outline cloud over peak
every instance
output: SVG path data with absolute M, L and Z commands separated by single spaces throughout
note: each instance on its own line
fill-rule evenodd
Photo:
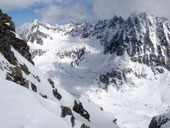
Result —
M 26 8 L 34 6 L 34 10 L 35 14 L 39 16 L 43 22 L 54 23 L 56 23 L 60 21 L 62 22 L 75 21 L 90 21 L 106 19 L 110 19 L 115 15 L 121 16 L 125 18 L 127 18 L 131 13 L 135 11 L 142 12 L 146 12 L 150 14 L 152 14 L 156 16 L 166 17 L 170 20 L 170 13 L 169 15 L 170 7 L 169 9 L 170 1 L 170 0 L 0 0 L 0 8 L 6 10 L 20 8 Z M 38 4 L 42 4 L 44 6 L 39 7 Z
M 89 16 L 88 11 L 86 7 L 81 5 L 77 3 L 75 4 L 74 5 L 65 7 L 61 5 L 52 5 L 52 4 L 44 8 L 34 10 L 36 11 L 34 12 L 38 15 L 40 15 L 42 22 L 52 23 L 56 23 L 54 22 L 62 20 L 65 21 L 80 21 L 84 20 L 83 21 L 87 19 L 90 19 L 90 14 Z

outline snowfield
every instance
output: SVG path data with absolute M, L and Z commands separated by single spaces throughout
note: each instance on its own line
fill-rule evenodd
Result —
M 1 127 L 6 128 L 11 128 L 9 127 L 17 128 L 21 127 L 28 128 L 45 128 L 49 127 L 52 128 L 56 127 L 69 128 L 73 127 L 70 120 L 71 116 L 67 115 L 65 118 L 61 117 L 61 106 L 65 106 L 71 108 L 73 114 L 75 118 L 75 124 L 74 128 L 80 128 L 83 123 L 93 128 L 103 128 L 107 126 L 107 128 L 113 128 L 111 127 L 117 128 L 117 126 L 113 123 L 114 117 L 112 114 L 100 110 L 100 108 L 93 103 L 88 97 L 84 97 L 80 100 L 87 111 L 90 115 L 90 122 L 84 118 L 74 111 L 72 109 L 74 105 L 74 101 L 77 99 L 56 84 L 55 85 L 58 91 L 62 96 L 61 100 L 57 100 L 53 95 L 52 91 L 51 86 L 47 80 L 47 79 L 35 66 L 30 63 L 23 57 L 13 48 L 11 48 L 19 64 L 25 64 L 31 72 L 31 74 L 27 75 L 23 72 L 23 75 L 25 79 L 30 81 L 34 83 L 37 87 L 38 92 L 32 92 L 31 88 L 27 89 L 16 83 L 6 80 L 6 73 L 10 71 L 8 69 L 11 65 L 0 53 L 0 65 L 1 69 L 0 74 L 0 104 L 1 102 L 0 111 L 0 121 Z M 40 82 L 37 81 L 32 75 L 39 76 Z M 40 94 L 46 95 L 48 98 L 43 98 Z
M 61 110 L 57 110 L 60 106 L 56 105 L 58 104 L 52 101 L 48 103 L 46 100 L 41 100 L 43 99 L 30 92 L 26 89 L 12 82 L 11 82 L 4 80 L 0 80 L 1 84 L 0 89 L 0 104 L 1 102 L 0 111 L 1 115 L 0 116 L 1 127 L 6 128 L 11 128 L 9 127 L 18 128 L 22 127 L 27 128 L 45 128 L 47 127 L 54 128 L 57 126 L 59 126 L 63 128 L 67 128 L 71 127 L 68 122 L 64 120 L 59 116 Z M 53 113 L 48 110 L 47 109 L 43 104 L 49 104 L 51 107 L 55 105 L 56 106 L 55 110 L 56 109 Z

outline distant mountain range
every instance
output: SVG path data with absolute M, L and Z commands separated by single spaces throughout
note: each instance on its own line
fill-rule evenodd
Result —
M 146 13 L 141 13 L 133 12 L 125 21 L 122 17 L 115 16 L 110 20 L 99 21 L 95 24 L 83 23 L 82 24 L 73 22 L 63 25 L 56 25 L 44 24 L 37 20 L 25 24 L 18 28 L 17 27 L 17 32 L 27 43 L 29 45 L 32 58 L 37 68 L 39 68 L 42 72 L 68 91 L 79 98 L 86 96 L 92 101 L 103 108 L 105 110 L 114 114 L 118 120 L 117 122 L 120 127 L 131 128 L 142 128 L 146 127 L 155 128 L 169 128 L 169 118 L 168 114 L 155 117 L 151 120 L 152 116 L 158 115 L 164 113 L 169 112 L 170 98 L 170 51 L 170 24 L 166 18 L 153 16 Z

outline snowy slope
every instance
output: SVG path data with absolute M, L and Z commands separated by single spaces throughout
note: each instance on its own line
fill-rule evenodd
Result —
M 0 108 L 2 114 L 0 115 L 1 121 L 1 126 L 5 128 L 14 127 L 45 127 L 50 127 L 52 128 L 58 126 L 65 128 L 73 127 L 70 120 L 71 116 L 65 118 L 61 118 L 61 106 L 65 106 L 70 108 L 75 118 L 75 128 L 80 128 L 83 123 L 93 128 L 100 128 L 98 127 L 104 128 L 100 125 L 106 125 L 104 121 L 100 121 L 105 118 L 107 122 L 107 127 L 114 127 L 112 120 L 115 118 L 111 115 L 101 111 L 99 108 L 86 98 L 82 101 L 83 105 L 86 104 L 85 109 L 89 112 L 90 116 L 90 122 L 85 119 L 75 112 L 73 110 L 74 102 L 75 98 L 61 88 L 56 85 L 54 85 L 62 96 L 61 101 L 55 98 L 52 92 L 52 87 L 43 75 L 31 64 L 26 61 L 16 50 L 12 49 L 20 64 L 25 64 L 31 72 L 31 74 L 27 75 L 23 72 L 23 77 L 30 82 L 32 82 L 37 86 L 37 91 L 35 94 L 29 86 L 29 90 L 19 85 L 9 81 L 5 77 L 7 72 L 9 72 L 8 69 L 11 66 L 7 60 L 1 55 L 0 59 L 2 69 L 0 73 L 1 91 L 1 96 L 0 100 L 1 104 L 2 104 Z M 38 82 L 33 76 L 39 76 L 40 82 Z M 42 94 L 47 96 L 47 99 L 41 97 Z
M 45 74 L 50 77 L 61 86 L 63 86 L 68 91 L 80 99 L 85 96 L 98 105 L 103 107 L 104 110 L 114 114 L 118 120 L 118 125 L 123 128 L 141 128 L 148 127 L 153 116 L 169 111 L 170 99 L 169 101 L 170 93 L 170 88 L 169 84 L 170 82 L 169 63 L 170 26 L 166 18 L 152 16 L 145 13 L 132 13 L 127 20 L 121 18 L 116 16 L 109 20 L 99 21 L 96 25 L 70 23 L 63 26 L 44 24 L 36 20 L 31 23 L 27 23 L 19 28 L 18 32 L 24 40 L 26 40 L 31 49 L 32 56 L 36 66 Z M 41 37 L 42 33 L 47 36 Z M 41 38 L 40 44 L 38 38 Z
M 66 91 L 61 87 L 50 79 L 42 74 L 33 64 L 31 59 L 29 57 L 28 47 L 25 42 L 18 38 L 19 36 L 14 32 L 14 28 L 6 24 L 5 19 L 7 15 L 4 15 L 0 10 L 0 15 L 3 19 L 3 21 L 0 17 L 1 24 L 0 25 L 0 33 L 0 39 L 1 43 L 0 48 L 0 104 L 0 127 L 7 128 L 17 128 L 21 127 L 28 128 L 52 128 L 56 127 L 65 128 L 106 128 L 119 128 L 113 121 L 115 119 L 113 115 L 102 110 L 86 97 L 79 100 Z M 20 54 L 25 50 L 24 57 Z M 8 20 L 11 19 L 7 17 Z M 13 45 L 14 45 L 15 43 L 15 49 Z

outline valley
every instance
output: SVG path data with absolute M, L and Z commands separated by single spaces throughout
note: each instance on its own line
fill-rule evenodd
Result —
M 18 33 L 28 44 L 34 57 L 33 60 L 36 66 L 40 70 L 46 75 L 54 80 L 57 84 L 65 89 L 77 98 L 87 97 L 93 102 L 106 111 L 113 114 L 117 119 L 117 124 L 122 128 L 141 128 L 148 127 L 153 116 L 169 112 L 170 100 L 169 101 L 170 88 L 169 84 L 170 80 L 169 66 L 169 54 L 168 50 L 170 37 L 170 28 L 168 22 L 165 18 L 160 18 L 144 13 L 132 13 L 127 20 L 123 20 L 123 18 L 115 16 L 113 19 L 109 20 L 100 21 L 94 25 L 86 23 L 80 24 L 72 22 L 61 26 L 57 25 L 44 24 L 37 20 L 35 20 L 30 23 L 25 24 L 18 29 Z M 43 55 L 38 53 L 42 51 L 43 51 Z M 36 50 L 37 54 L 33 54 Z

